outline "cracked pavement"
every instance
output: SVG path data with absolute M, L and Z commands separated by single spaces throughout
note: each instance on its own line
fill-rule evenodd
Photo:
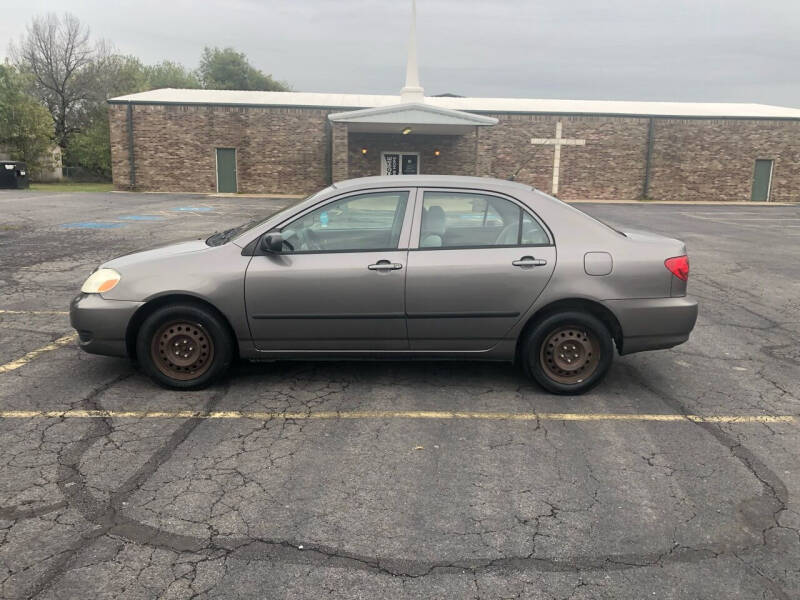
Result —
M 798 422 L 761 423 L 360 419 L 160 419 L 108 418 L 0 419 L 0 598 L 533 598 L 537 599 L 664 598 L 800 598 L 800 487 Z M 701 301 L 699 322 L 689 343 L 674 349 L 617 358 L 606 381 L 584 397 L 556 397 L 545 394 L 510 364 L 295 362 L 238 365 L 224 383 L 203 392 L 169 392 L 156 387 L 125 360 L 85 355 L 72 344 L 41 354 L 20 368 L 0 374 L 0 410 L 127 410 L 260 411 L 279 414 L 324 411 L 440 411 L 634 413 L 721 415 L 800 415 L 800 210 L 794 207 L 619 205 L 582 204 L 580 209 L 615 224 L 673 235 L 687 241 L 692 264 L 689 291 Z M 124 252 L 233 226 L 287 204 L 286 200 L 143 194 L 55 194 L 3 191 L 0 202 L 0 365 L 9 362 L 70 332 L 65 310 L 87 274 L 100 262 Z M 112 229 L 62 227 L 75 222 L 125 223 Z M 157 220 L 125 220 L 130 215 L 158 216 Z

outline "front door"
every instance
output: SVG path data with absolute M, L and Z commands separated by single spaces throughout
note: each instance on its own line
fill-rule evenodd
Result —
M 249 323 L 256 347 L 260 350 L 404 350 L 408 348 L 405 320 L 405 280 L 407 256 L 407 241 L 410 230 L 411 189 L 362 192 L 327 202 L 281 227 L 285 243 L 283 253 L 254 256 L 247 270 L 245 285 L 245 298 Z
M 406 304 L 410 350 L 437 350 L 481 351 L 495 346 L 522 317 L 545 288 L 554 270 L 556 250 L 546 230 L 536 218 L 510 199 L 474 192 L 429 190 L 424 192 L 423 201 L 416 211 L 418 248 L 409 251 L 406 287 Z
M 224 193 L 237 193 L 236 157 L 236 150 L 233 148 L 216 148 L 217 174 L 217 192 Z
M 415 175 L 419 174 L 419 153 L 382 152 L 382 160 L 381 175 Z

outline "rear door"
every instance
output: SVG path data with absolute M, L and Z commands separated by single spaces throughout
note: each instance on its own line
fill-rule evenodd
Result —
M 410 234 L 413 197 L 411 188 L 394 188 L 353 193 L 332 200 L 295 218 L 280 229 L 286 241 L 283 253 L 254 256 L 246 272 L 245 297 L 249 324 L 257 348 L 261 350 L 406 350 L 408 346 L 405 322 L 404 293 L 408 239 Z
M 551 237 L 543 223 L 515 199 L 479 191 L 425 189 L 418 196 L 409 252 L 406 285 L 406 305 L 410 349 L 415 350 L 485 350 L 497 344 L 528 309 L 545 288 L 554 270 L 556 250 Z

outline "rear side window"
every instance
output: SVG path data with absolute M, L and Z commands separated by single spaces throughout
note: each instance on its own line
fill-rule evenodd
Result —
M 419 243 L 419 248 L 457 248 L 528 245 L 549 245 L 549 238 L 538 222 L 515 203 L 500 197 L 476 193 L 462 192 L 429 192 L 424 192 Z
M 521 245 L 549 245 L 550 241 L 548 236 L 541 225 L 528 213 L 523 211 L 521 238 Z

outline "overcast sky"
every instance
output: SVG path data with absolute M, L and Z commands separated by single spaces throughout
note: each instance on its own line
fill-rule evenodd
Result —
M 418 0 L 418 31 L 421 80 L 427 95 L 449 92 L 469 96 L 631 100 L 757 102 L 800 107 L 800 0 Z M 148 64 L 170 58 L 195 68 L 204 45 L 231 46 L 246 53 L 253 64 L 300 91 L 396 94 L 402 88 L 411 0 L 135 0 L 49 0 L 1 1 L 0 52 L 5 55 L 9 40 L 16 39 L 32 16 L 49 10 L 70 11 L 91 28 L 93 36 L 107 38 L 122 52 L 136 55 Z

